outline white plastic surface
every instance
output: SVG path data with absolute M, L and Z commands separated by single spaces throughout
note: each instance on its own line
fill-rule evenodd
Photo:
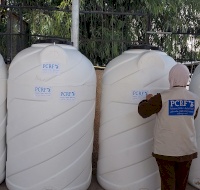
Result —
M 5 176 L 6 155 L 6 143 L 5 145 L 6 138 L 5 140 L 6 134 L 6 122 L 7 118 L 6 103 L 6 94 L 7 76 L 7 69 L 2 56 L 0 54 L 0 183 L 4 180 Z
M 200 154 L 200 113 L 199 111 L 197 118 L 195 119 L 195 123 L 197 139 L 198 154 L 198 158 L 194 159 L 192 162 L 192 163 L 191 167 L 188 181 L 190 184 L 198 189 L 200 189 Z M 196 94 L 200 97 L 200 66 L 197 66 L 192 76 L 191 81 L 189 86 L 189 90 L 195 93 Z
M 8 87 L 8 114 L 7 137 L 7 143 L 8 149 L 6 169 L 6 184 L 10 190 L 85 190 L 89 187 L 91 180 L 92 168 L 93 130 L 93 126 L 95 110 L 96 88 L 96 74 L 92 64 L 89 60 L 72 46 L 64 45 L 42 44 L 35 44 L 30 47 L 22 51 L 16 56 L 12 62 L 9 70 Z
M 97 174 L 98 181 L 103 188 L 107 190 L 156 190 L 160 188 L 160 178 L 158 168 L 155 160 L 152 156 L 153 146 L 153 131 L 155 120 L 155 116 L 144 119 L 138 114 L 138 103 L 143 99 L 145 99 L 147 93 L 155 94 L 169 88 L 168 75 L 170 68 L 177 63 L 164 52 L 149 50 L 141 50 L 128 50 L 110 62 L 107 66 L 104 72 L 102 84 L 101 116 L 99 134 L 99 152 Z

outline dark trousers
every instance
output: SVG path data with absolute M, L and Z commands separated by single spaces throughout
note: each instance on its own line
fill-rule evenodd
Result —
M 181 162 L 169 161 L 156 158 L 156 159 L 159 169 L 161 180 L 161 190 L 185 190 L 187 185 L 190 168 L 192 161 L 193 160 L 189 161 Z

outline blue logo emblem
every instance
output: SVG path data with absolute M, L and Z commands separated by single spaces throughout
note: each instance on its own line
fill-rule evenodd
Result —
M 188 116 L 192 116 L 194 115 L 195 105 L 195 100 L 169 100 L 168 103 L 169 112 L 167 113 L 171 116 L 181 116 L 183 115 Z
M 53 73 L 58 74 L 60 70 L 60 65 L 55 63 L 43 63 L 42 66 L 42 71 L 46 73 Z
M 50 96 L 52 91 L 51 88 L 51 87 L 37 86 L 36 86 L 34 90 L 35 91 L 35 95 L 38 96 Z
M 60 98 L 64 100 L 75 100 L 76 96 L 76 95 L 75 91 L 64 91 L 60 92 Z

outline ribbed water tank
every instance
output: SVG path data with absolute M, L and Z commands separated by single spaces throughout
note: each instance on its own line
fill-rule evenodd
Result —
M 0 183 L 4 180 L 5 176 L 6 155 L 6 122 L 7 118 L 6 99 L 7 95 L 6 91 L 7 87 L 7 69 L 2 56 L 0 54 Z
M 192 165 L 191 166 L 188 180 L 191 185 L 199 189 L 200 189 L 200 157 L 198 156 L 197 158 L 192 161 Z M 191 81 L 189 86 L 189 90 L 193 92 L 199 96 L 200 98 L 200 65 L 198 66 L 197 66 L 192 76 Z M 196 129 L 197 145 L 198 151 L 198 155 L 200 155 L 200 127 L 199 129 L 200 123 L 200 110 L 198 114 L 198 115 L 194 122 L 195 124 Z
M 93 127 L 95 110 L 96 88 L 96 74 L 93 65 L 87 58 L 71 45 L 52 43 L 39 43 L 21 51 L 13 60 L 9 69 L 8 88 L 8 101 L 7 105 L 8 109 L 7 142 L 8 150 L 6 168 L 6 183 L 9 190 L 85 190 L 90 186 L 92 171 L 92 161 L 91 163 L 93 144 Z
M 176 64 L 174 60 L 164 52 L 157 50 L 157 48 L 149 46 L 137 46 L 124 52 L 119 56 L 109 62 L 104 72 L 102 84 L 101 114 L 99 134 L 99 152 L 97 168 L 97 177 L 98 181 L 103 188 L 107 190 L 157 190 L 160 186 L 160 178 L 158 168 L 155 160 L 152 156 L 153 146 L 153 131 L 155 120 L 155 115 L 148 118 L 144 119 L 138 114 L 138 104 L 141 100 L 146 98 L 146 94 L 149 93 L 155 94 L 169 88 L 168 73 L 172 66 Z

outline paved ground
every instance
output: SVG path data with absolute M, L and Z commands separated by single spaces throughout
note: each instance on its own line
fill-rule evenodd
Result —
M 98 183 L 95 176 L 94 175 L 90 186 L 88 190 L 104 190 Z M 0 190 L 8 190 L 6 187 L 5 183 L 2 183 L 0 186 Z M 187 188 L 185 189 L 188 190 L 197 190 L 197 189 L 193 187 L 188 184 Z

